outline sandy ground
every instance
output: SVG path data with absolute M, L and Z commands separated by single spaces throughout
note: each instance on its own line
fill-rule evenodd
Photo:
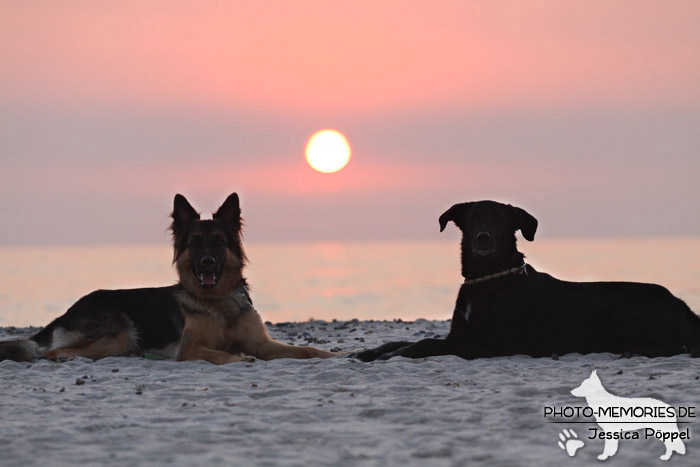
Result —
M 569 394 L 595 368 L 608 391 L 621 396 L 655 397 L 673 405 L 700 406 L 700 360 L 682 356 L 654 359 L 638 358 L 620 359 L 610 353 L 585 356 L 572 354 L 557 359 L 535 359 L 523 356 L 465 361 L 454 356 L 414 360 L 400 359 L 368 364 L 343 357 L 312 361 L 282 360 L 217 366 L 204 362 L 179 362 L 120 357 L 93 361 L 82 359 L 58 364 L 43 360 L 33 363 L 0 362 L 0 466 L 93 464 L 122 465 L 447 465 L 451 466 L 478 465 L 596 465 L 605 441 L 586 439 L 593 424 L 551 424 L 543 415 L 545 406 L 586 406 L 584 401 Z M 284 323 L 268 326 L 272 336 L 283 341 L 352 351 L 396 339 L 416 340 L 423 336 L 447 334 L 447 321 L 420 321 L 414 322 L 332 322 Z M 660 440 L 622 440 L 617 454 L 605 462 L 611 465 L 664 465 L 658 458 L 665 450 Z M 674 454 L 667 465 L 698 465 L 700 446 L 700 424 L 688 418 L 691 436 L 685 456 Z M 586 444 L 571 458 L 556 445 L 563 428 L 575 429 Z M 0 328 L 0 338 L 27 334 L 29 329 Z

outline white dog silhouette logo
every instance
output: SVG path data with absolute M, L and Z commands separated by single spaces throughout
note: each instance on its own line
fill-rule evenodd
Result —
M 673 410 L 669 404 L 653 398 L 626 398 L 613 395 L 606 390 L 594 370 L 589 378 L 585 380 L 577 387 L 570 392 L 573 396 L 585 398 L 588 405 L 593 411 L 597 423 L 604 433 L 601 437 L 605 439 L 604 452 L 598 456 L 598 460 L 604 460 L 614 455 L 617 451 L 619 439 L 629 437 L 623 436 L 624 432 L 643 429 L 662 434 L 656 437 L 662 440 L 666 448 L 665 453 L 659 459 L 668 460 L 674 451 L 684 456 L 685 452 L 685 446 L 680 436 L 675 413 L 671 416 L 657 414 L 661 411 L 666 414 Z

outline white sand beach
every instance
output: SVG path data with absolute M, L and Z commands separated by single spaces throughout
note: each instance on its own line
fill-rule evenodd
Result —
M 630 397 L 653 397 L 677 406 L 700 406 L 700 360 L 685 355 L 658 359 L 637 358 L 621 359 L 609 353 L 585 356 L 572 354 L 556 359 L 520 356 L 466 361 L 453 356 L 413 360 L 398 358 L 387 362 L 365 363 L 343 357 L 329 359 L 260 361 L 217 366 L 204 362 L 159 361 L 133 357 L 107 358 L 96 361 L 81 359 L 64 363 L 41 361 L 33 363 L 0 362 L 0 464 L 4 466 L 93 464 L 99 465 L 450 465 L 597 465 L 605 441 L 586 439 L 595 423 L 555 424 L 544 418 L 544 406 L 585 406 L 585 402 L 569 393 L 596 369 L 605 387 L 614 394 Z M 379 322 L 355 321 L 268 324 L 271 336 L 286 342 L 349 351 L 397 339 L 416 340 L 426 335 L 446 335 L 448 321 Z M 661 440 L 621 440 L 617 454 L 606 462 L 613 465 L 663 465 L 659 457 L 665 450 Z M 685 455 L 673 454 L 668 465 L 697 466 L 700 430 L 695 419 L 688 419 L 691 435 Z M 585 444 L 572 458 L 557 446 L 562 429 L 575 429 Z M 1 339 L 31 333 L 31 329 L 0 328 Z

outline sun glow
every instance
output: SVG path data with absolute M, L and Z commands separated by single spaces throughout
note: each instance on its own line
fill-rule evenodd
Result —
M 326 129 L 317 132 L 311 136 L 306 145 L 305 153 L 307 161 L 312 168 L 323 173 L 331 173 L 339 171 L 346 166 L 349 161 L 351 153 L 350 145 L 344 135 L 335 130 Z

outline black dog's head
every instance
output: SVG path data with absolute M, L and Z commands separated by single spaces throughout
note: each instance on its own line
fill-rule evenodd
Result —
M 200 220 L 200 216 L 183 195 L 177 194 L 174 200 L 173 221 L 171 227 L 173 233 L 174 259 L 180 279 L 180 284 L 191 293 L 204 298 L 221 298 L 233 291 L 242 282 L 242 272 L 246 259 L 241 240 L 242 225 L 238 194 L 232 193 L 213 216 L 212 220 Z
M 523 255 L 517 251 L 515 235 L 515 231 L 521 230 L 523 237 L 529 241 L 533 241 L 538 222 L 534 217 L 521 208 L 492 201 L 480 201 L 457 204 L 453 206 L 440 216 L 439 220 L 441 233 L 445 228 L 448 222 L 453 221 L 462 232 L 462 275 L 466 277 L 490 274 L 521 265 L 523 260 Z

